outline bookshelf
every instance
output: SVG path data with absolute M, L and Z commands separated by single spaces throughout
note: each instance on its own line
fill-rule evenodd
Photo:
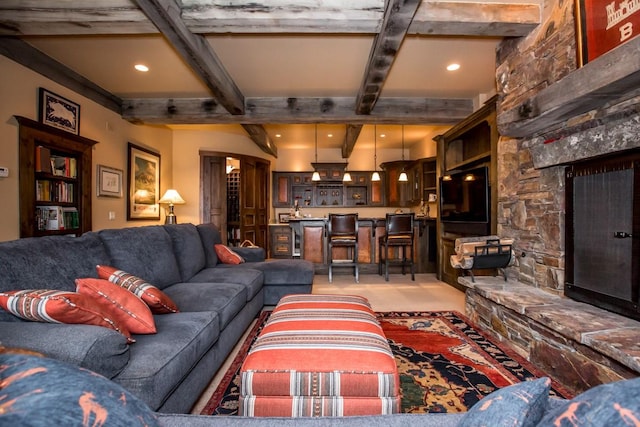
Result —
M 98 142 L 63 131 L 21 116 L 14 116 L 19 125 L 19 149 L 20 237 L 29 237 L 60 234 L 71 234 L 78 235 L 91 230 L 92 162 L 92 147 Z

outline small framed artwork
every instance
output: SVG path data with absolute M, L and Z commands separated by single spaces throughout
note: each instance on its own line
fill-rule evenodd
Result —
M 115 197 L 119 198 L 123 196 L 122 190 L 123 174 L 122 170 L 98 164 L 97 167 L 97 197 Z
M 637 36 L 640 32 L 640 7 L 637 2 L 630 1 L 613 2 L 609 0 L 576 0 L 576 15 L 575 19 L 577 27 L 576 31 L 578 47 L 578 66 L 582 66 L 607 52 Z
M 127 173 L 128 177 L 127 206 L 127 220 L 160 220 L 160 206 L 158 202 L 160 198 L 160 154 L 128 142 L 128 168 Z
M 80 105 L 50 91 L 41 87 L 39 90 L 39 122 L 58 128 L 79 136 L 80 116 Z
M 279 213 L 278 216 L 278 222 L 281 223 L 288 223 L 290 219 L 290 215 L 287 213 Z

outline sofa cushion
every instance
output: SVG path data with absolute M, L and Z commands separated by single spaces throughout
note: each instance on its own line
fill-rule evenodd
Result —
M 77 292 L 86 295 L 107 311 L 113 313 L 119 322 L 125 326 L 131 333 L 142 334 L 156 333 L 156 329 L 152 313 L 147 305 L 137 296 L 129 291 L 104 279 L 85 278 L 76 280 Z
M 506 427 L 532 427 L 538 424 L 546 410 L 548 405 L 550 385 L 551 381 L 545 377 L 530 381 L 524 381 L 498 390 L 485 397 L 471 407 L 463 417 L 459 425 L 461 427 L 481 427 L 485 426 Z
M 616 426 L 637 425 L 640 418 L 640 377 L 596 386 L 570 400 L 561 402 L 562 404 L 545 414 L 539 425 L 544 426 L 564 425 L 589 426 Z
M 127 366 L 114 380 L 141 398 L 154 410 L 160 408 L 167 398 L 175 391 L 175 387 L 183 381 L 194 367 L 218 339 L 220 332 L 218 315 L 214 312 L 180 312 L 156 317 L 156 323 L 159 333 L 154 335 L 136 335 L 137 343 L 131 346 L 131 357 Z
M 247 291 L 247 301 L 251 301 L 260 291 L 263 287 L 264 278 L 264 274 L 257 269 L 247 268 L 249 264 L 237 265 L 219 264 L 217 267 L 204 269 L 193 277 L 189 282 L 200 283 L 233 283 L 243 285 Z
M 194 275 L 205 267 L 205 255 L 200 236 L 194 224 L 171 224 L 164 226 L 167 231 L 172 238 L 174 251 L 180 270 L 182 281 L 187 281 Z
M 246 262 L 243 258 L 227 246 L 219 244 L 214 245 L 214 249 L 217 255 L 219 260 L 224 264 L 231 264 L 235 265 L 240 264 Z
M 5 291 L 21 289 L 52 289 L 68 291 L 75 291 L 75 279 L 81 277 L 97 277 L 94 265 L 109 262 L 109 256 L 104 245 L 96 233 L 89 232 L 79 237 L 61 236 L 54 236 L 27 238 L 0 243 L 0 291 Z M 19 321 L 18 319 L 0 310 L 0 321 Z
M 141 400 L 113 382 L 97 374 L 60 361 L 37 356 L 4 352 L 0 354 L 0 384 L 3 384 L 2 393 L 3 400 L 6 404 L 0 414 L 0 424 L 10 426 L 26 425 L 33 426 L 80 426 L 84 425 L 139 426 L 153 427 L 158 425 L 155 415 Z
M 206 260 L 206 267 L 215 267 L 218 263 L 218 258 L 213 245 L 222 243 L 221 237 L 218 229 L 213 223 L 198 224 L 196 227 L 199 232 Z
M 19 347 L 29 349 L 43 354 L 49 357 L 64 361 L 90 370 L 110 378 L 115 376 L 122 371 L 128 362 L 130 355 L 126 337 L 111 329 L 90 325 L 48 324 L 36 322 L 26 322 L 18 327 L 9 327 L 5 324 L 0 325 L 0 343 L 8 347 Z
M 5 292 L 0 292 L 0 307 L 14 315 L 26 320 L 33 321 L 51 323 L 84 324 L 110 328 L 121 333 L 133 343 L 130 332 L 114 313 L 106 310 L 94 302 L 92 298 L 75 292 L 41 289 L 36 290 L 21 290 Z
M 171 237 L 163 226 L 148 226 L 117 229 L 108 229 L 99 231 L 98 234 L 103 241 L 111 258 L 111 263 L 101 263 L 110 265 L 146 280 L 161 289 L 171 284 L 181 281 L 179 266 L 173 251 L 173 245 Z
M 142 299 L 149 307 L 153 313 L 160 314 L 176 312 L 179 310 L 175 303 L 163 292 L 143 279 L 114 268 L 109 266 L 97 265 L 96 269 L 100 278 L 107 280 L 131 292 Z
M 248 267 L 262 271 L 264 275 L 264 285 L 285 285 L 312 284 L 315 270 L 312 262 L 306 260 L 280 259 L 278 260 L 268 260 L 263 262 L 251 263 L 247 264 Z
M 194 312 L 211 311 L 219 314 L 220 328 L 222 331 L 231 321 L 245 306 L 247 301 L 247 291 L 245 286 L 231 283 L 210 283 L 212 282 L 201 283 L 187 282 L 173 285 L 165 290 L 181 307 L 183 312 Z

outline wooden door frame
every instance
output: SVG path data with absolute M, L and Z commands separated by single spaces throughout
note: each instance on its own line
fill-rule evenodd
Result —
M 258 157 L 235 153 L 215 151 L 199 150 L 200 162 L 200 180 L 199 184 L 200 200 L 200 222 L 204 222 L 210 219 L 209 204 L 204 202 L 209 199 L 210 195 L 205 193 L 205 182 L 208 178 L 205 174 L 205 164 L 211 157 L 222 158 L 232 157 L 240 160 L 241 165 L 245 160 L 264 163 L 268 165 L 267 176 L 267 181 L 265 184 L 265 199 L 267 200 L 262 201 L 267 207 L 266 227 L 270 220 L 269 216 L 271 212 L 270 205 L 270 181 L 271 177 L 270 168 L 271 164 L 270 160 Z M 221 235 L 225 244 L 226 236 L 226 230 L 220 230 Z M 241 235 L 244 235 L 242 228 L 242 220 L 241 223 Z M 266 250 L 267 241 L 264 244 Z M 242 190 L 240 196 L 243 197 Z

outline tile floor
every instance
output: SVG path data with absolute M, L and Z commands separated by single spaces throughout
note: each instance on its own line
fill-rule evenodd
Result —
M 411 281 L 411 275 L 391 274 L 389 282 L 385 281 L 383 276 L 375 274 L 360 274 L 360 283 L 355 283 L 353 275 L 334 275 L 333 283 L 329 284 L 327 275 L 315 275 L 312 293 L 317 294 L 355 294 L 367 297 L 375 311 L 428 311 L 453 310 L 464 313 L 464 293 L 437 279 L 434 274 L 415 274 L 415 281 Z M 218 384 L 237 352 L 237 347 L 218 372 L 192 410 L 192 414 L 199 414 Z M 239 343 L 245 341 L 243 336 Z

